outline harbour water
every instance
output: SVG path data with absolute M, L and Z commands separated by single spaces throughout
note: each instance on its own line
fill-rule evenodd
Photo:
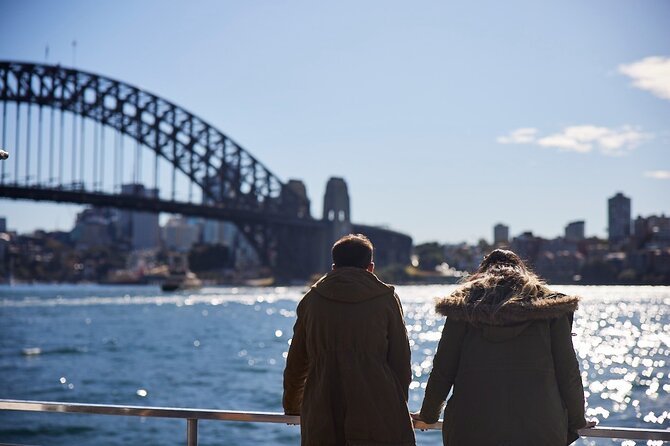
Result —
M 27 286 L 0 287 L 0 398 L 110 404 L 281 412 L 282 372 L 295 318 L 295 308 L 305 288 L 299 287 L 277 288 L 206 288 L 193 292 L 167 294 L 154 287 L 56 286 Z M 670 429 L 670 287 L 556 286 L 562 292 L 584 296 L 573 327 L 575 347 L 580 361 L 588 404 L 587 415 L 598 418 L 602 426 L 646 427 L 656 429 Z M 67 445 L 185 445 L 185 420 L 86 415 L 0 412 L 0 443 Z M 433 298 L 450 292 L 451 286 L 398 286 L 412 347 L 413 376 L 409 405 L 411 410 L 418 410 L 444 320 L 433 312 Z M 204 421 L 199 424 L 199 445 L 237 444 L 299 445 L 299 428 L 295 426 Z M 578 445 L 611 445 L 660 444 L 619 440 L 579 439 Z M 440 432 L 417 432 L 418 445 L 441 445 Z

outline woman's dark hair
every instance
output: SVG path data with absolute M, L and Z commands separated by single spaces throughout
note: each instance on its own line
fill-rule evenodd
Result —
M 497 267 L 515 267 L 520 269 L 527 270 L 526 266 L 519 256 L 510 250 L 496 249 L 484 257 L 479 266 L 477 272 L 482 272 Z
M 532 299 L 547 295 L 554 294 L 537 275 L 530 270 L 519 256 L 513 252 L 508 250 L 496 249 L 484 257 L 477 270 L 462 281 L 461 285 L 452 295 L 459 295 L 467 302 L 475 305 L 484 304 L 500 308 L 508 303 L 521 300 Z
M 349 234 L 336 241 L 332 248 L 332 259 L 334 267 L 350 267 L 367 268 L 372 261 L 373 255 L 373 246 L 371 242 L 365 235 L 359 234 Z

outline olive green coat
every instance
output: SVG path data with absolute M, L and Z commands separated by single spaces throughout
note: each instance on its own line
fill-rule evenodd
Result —
M 571 340 L 572 316 L 577 307 L 578 298 L 554 293 L 539 299 L 527 300 L 508 305 L 497 311 L 483 304 L 477 305 L 466 303 L 462 297 L 449 297 L 438 302 L 436 310 L 447 318 L 433 363 L 433 368 L 427 386 L 421 412 L 422 419 L 429 423 L 436 422 L 445 400 L 453 386 L 453 392 L 447 403 L 444 413 L 443 436 L 444 444 L 450 446 L 481 446 L 526 445 L 563 446 L 577 439 L 577 430 L 585 425 L 584 410 L 584 395 L 578 364 Z
M 343 267 L 330 272 L 318 281 L 300 302 L 284 375 L 284 392 L 283 403 L 286 414 L 300 414 L 302 445 L 415 445 L 415 437 L 407 406 L 408 389 L 411 379 L 410 350 L 400 302 L 392 287 L 380 282 L 375 275 L 361 268 Z

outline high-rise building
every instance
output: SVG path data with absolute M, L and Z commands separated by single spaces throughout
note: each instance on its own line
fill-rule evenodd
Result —
M 131 248 L 135 250 L 157 248 L 160 243 L 160 233 L 159 218 L 158 214 L 154 213 L 131 211 L 121 211 L 120 218 L 121 235 L 125 238 L 130 241 Z M 158 198 L 158 189 L 145 188 L 143 184 L 126 184 L 122 186 L 122 195 L 130 195 L 147 198 Z
M 203 225 L 202 242 L 213 245 L 218 244 L 232 246 L 234 240 L 238 235 L 239 230 L 234 223 L 230 222 L 215 220 L 204 220 Z
M 509 226 L 505 225 L 501 223 L 499 223 L 494 226 L 494 245 L 507 244 L 509 241 Z
M 96 247 L 104 247 L 111 246 L 114 241 L 114 224 L 117 213 L 114 209 L 93 207 L 85 209 L 77 215 L 74 227 L 70 234 L 70 240 L 75 243 L 77 249 L 88 249 Z
M 188 252 L 191 248 L 199 239 L 200 228 L 201 227 L 194 222 L 189 222 L 186 218 L 179 216 L 181 217 L 173 217 L 169 219 L 163 229 L 164 241 L 165 247 L 171 250 L 175 250 L 181 252 Z
M 260 259 L 251 241 L 249 240 L 235 223 L 227 221 L 213 220 L 204 220 L 201 241 L 204 243 L 214 245 L 218 244 L 228 246 L 232 253 L 236 269 L 254 268 L 260 264 Z M 235 193 L 226 182 L 222 183 L 218 178 L 211 178 L 207 180 L 210 184 L 213 196 L 225 198 Z M 216 201 L 203 194 L 203 204 L 208 205 L 212 205 Z
M 585 236 L 585 221 L 575 221 L 569 223 L 565 228 L 565 240 L 574 242 L 584 240 Z
M 608 200 L 608 235 L 609 241 L 615 243 L 624 241 L 630 237 L 631 233 L 631 200 L 620 192 Z
M 8 274 L 8 267 L 6 259 L 9 248 L 10 235 L 1 233 L 7 232 L 6 221 L 6 217 L 0 217 L 0 276 L 5 275 L 6 278 Z

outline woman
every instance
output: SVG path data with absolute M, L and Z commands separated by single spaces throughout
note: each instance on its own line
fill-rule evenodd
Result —
M 572 318 L 578 304 L 578 297 L 552 292 L 512 251 L 494 250 L 481 263 L 477 271 L 469 277 L 448 297 L 438 300 L 435 310 L 447 318 L 433 363 L 420 414 L 412 414 L 415 419 L 429 423 L 437 422 L 443 404 L 453 385 L 453 392 L 444 411 L 443 441 L 450 446 L 523 445 L 565 446 L 578 438 L 577 430 L 588 426 L 584 417 L 584 395 L 579 368 L 571 338 Z

